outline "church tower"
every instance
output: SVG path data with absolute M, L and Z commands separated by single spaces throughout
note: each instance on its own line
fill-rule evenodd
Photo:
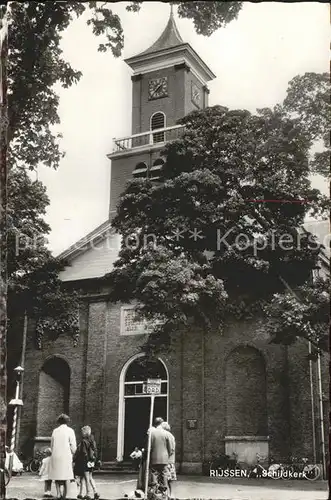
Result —
M 160 179 L 161 172 L 164 159 L 160 157 L 160 152 L 166 142 L 179 138 L 184 126 L 177 125 L 178 120 L 194 110 L 202 109 L 208 106 L 208 98 L 209 90 L 206 83 L 215 78 L 214 74 L 189 44 L 184 42 L 180 35 L 171 9 L 170 17 L 162 34 L 152 46 L 139 54 L 124 60 L 133 71 L 132 79 L 132 126 L 131 135 L 123 138 L 114 139 L 113 152 L 107 156 L 112 161 L 109 218 L 112 218 L 116 212 L 116 208 L 120 195 L 124 191 L 127 181 L 133 177 L 148 177 L 154 180 Z

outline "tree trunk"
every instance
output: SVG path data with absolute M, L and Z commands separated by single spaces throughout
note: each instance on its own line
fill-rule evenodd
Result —
M 7 224 L 6 216 L 7 202 L 7 166 L 6 162 L 7 152 L 7 132 L 8 122 L 6 69 L 8 46 L 8 36 L 7 32 L 6 19 L 2 18 L 1 40 L 0 95 L 1 101 L 0 108 L 0 210 L 0 226 L 1 230 L 0 239 L 0 444 L 0 470 L 4 471 L 5 459 L 6 429 L 6 412 L 7 408 L 6 395 L 7 374 L 6 372 L 7 352 L 6 347 L 7 325 Z M 0 475 L 0 498 L 5 498 L 5 492 L 4 475 L 2 471 Z

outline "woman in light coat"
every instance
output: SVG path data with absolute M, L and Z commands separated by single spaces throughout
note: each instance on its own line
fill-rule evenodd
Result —
M 49 480 L 54 480 L 55 482 L 58 498 L 66 498 L 67 492 L 67 482 L 74 479 L 72 461 L 73 463 L 73 455 L 76 450 L 76 438 L 73 429 L 68 426 L 70 419 L 67 415 L 62 414 L 57 418 L 58 427 L 53 431 L 51 441 L 51 447 L 52 453 L 49 465 Z M 61 496 L 61 485 L 63 488 L 63 492 Z

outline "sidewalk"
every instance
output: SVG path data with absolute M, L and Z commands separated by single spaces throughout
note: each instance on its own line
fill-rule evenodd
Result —
M 311 482 L 307 481 L 290 481 L 266 479 L 223 479 L 198 476 L 179 476 L 173 486 L 173 494 L 176 499 L 182 500 L 186 499 L 231 500 L 328 500 L 327 481 L 322 481 Z M 115 500 L 122 499 L 125 494 L 129 494 L 136 488 L 136 478 L 132 475 L 125 476 L 103 475 L 95 478 L 102 500 Z M 42 499 L 43 484 L 36 475 L 25 474 L 20 477 L 13 477 L 7 489 L 7 499 L 23 500 L 27 498 L 32 499 Z M 54 485 L 52 491 L 55 495 Z

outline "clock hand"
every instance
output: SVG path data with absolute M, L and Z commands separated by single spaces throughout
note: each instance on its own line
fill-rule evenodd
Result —
M 159 84 L 157 88 L 154 90 L 153 95 L 155 95 L 158 90 L 162 87 L 162 84 Z

